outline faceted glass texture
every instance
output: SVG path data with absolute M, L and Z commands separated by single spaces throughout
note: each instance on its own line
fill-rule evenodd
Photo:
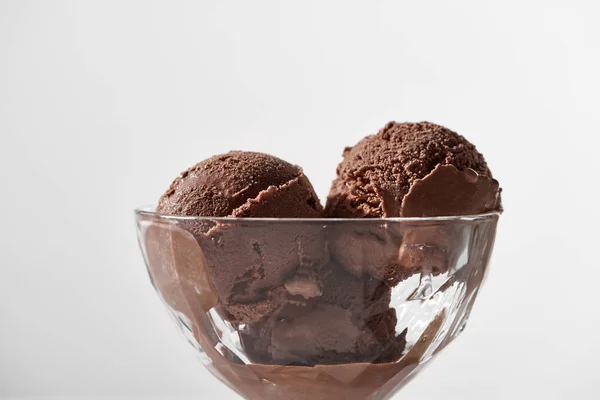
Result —
M 162 215 L 140 208 L 136 214 L 139 241 L 152 283 L 180 332 L 197 351 L 206 367 L 219 379 L 246 399 L 388 399 L 414 376 L 417 371 L 463 330 L 485 275 L 493 245 L 499 213 L 454 217 L 371 219 L 278 219 L 179 217 Z

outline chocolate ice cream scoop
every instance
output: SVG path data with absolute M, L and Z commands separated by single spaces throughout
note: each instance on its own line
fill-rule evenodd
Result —
M 365 137 L 353 147 L 346 147 L 327 201 L 326 216 L 356 218 L 403 217 L 476 214 L 500 209 L 499 189 L 483 157 L 472 144 L 463 137 L 448 129 L 428 122 L 414 123 L 402 123 L 390 122 L 376 134 Z M 445 169 L 452 165 L 456 170 Z
M 499 185 L 492 175 L 483 157 L 472 144 L 463 137 L 448 129 L 428 122 L 414 123 L 402 123 L 390 122 L 376 134 L 365 137 L 354 146 L 346 148 L 328 197 L 325 212 L 328 217 L 359 218 L 426 217 L 469 215 L 501 210 Z M 332 256 L 350 272 L 357 276 L 365 272 L 392 285 L 419 271 L 427 271 L 434 274 L 444 272 L 454 245 L 451 241 L 458 240 L 451 232 L 439 232 L 436 228 L 399 232 L 389 231 L 383 223 L 380 230 L 386 234 L 377 234 L 376 226 L 365 225 L 363 231 L 354 226 L 352 230 L 342 228 L 329 231 L 330 249 Z
M 312 186 L 300 168 L 271 155 L 254 152 L 232 151 L 225 154 L 211 157 L 186 170 L 176 179 L 159 201 L 157 212 L 182 216 L 235 217 L 313 218 L 322 216 L 322 207 Z
M 322 284 L 320 270 L 329 257 L 322 226 L 307 224 L 272 224 L 268 230 L 259 223 L 247 227 L 241 222 L 208 219 L 180 220 L 177 225 L 194 234 L 206 263 L 210 278 L 219 300 L 218 308 L 229 321 L 236 323 L 256 323 L 290 301 L 297 302 L 321 295 Z M 233 151 L 226 154 L 214 156 L 197 164 L 180 175 L 161 198 L 157 208 L 158 213 L 203 217 L 312 218 L 322 216 L 322 207 L 312 186 L 300 168 L 271 155 L 252 152 Z

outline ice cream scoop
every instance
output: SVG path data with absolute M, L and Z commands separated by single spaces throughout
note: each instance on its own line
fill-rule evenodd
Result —
M 413 123 L 389 122 L 376 134 L 365 137 L 354 146 L 345 149 L 327 200 L 325 211 L 327 216 L 337 218 L 427 217 L 469 215 L 501 210 L 500 189 L 481 153 L 462 136 L 442 126 L 427 122 Z M 379 233 L 371 228 L 367 233 L 358 226 L 350 230 L 339 228 L 331 230 L 328 236 L 332 257 L 354 275 L 360 276 L 364 273 L 393 285 L 417 272 L 426 271 L 435 274 L 445 271 L 458 244 L 449 241 L 461 239 L 445 232 L 440 234 L 438 228 L 418 226 L 399 232 L 387 229 L 383 223 Z
M 354 146 L 345 149 L 327 200 L 326 215 L 332 217 L 425 217 L 429 216 L 477 214 L 500 209 L 500 190 L 483 157 L 472 144 L 460 135 L 442 126 L 427 122 L 415 123 L 402 123 L 390 122 L 376 134 L 365 137 Z
M 239 225 L 224 221 L 208 224 L 203 221 L 183 220 L 180 225 L 194 234 L 202 249 L 211 279 L 219 299 L 219 307 L 232 322 L 245 323 L 257 322 L 288 302 L 288 298 L 300 297 L 305 299 L 319 295 L 322 285 L 319 271 L 328 258 L 323 228 L 318 226 L 274 224 L 270 229 L 261 229 L 258 225 L 248 229 L 240 229 Z M 232 151 L 225 154 L 211 157 L 190 168 L 177 177 L 159 201 L 157 211 L 164 214 L 200 217 L 312 218 L 322 217 L 322 206 L 310 182 L 299 167 L 268 154 L 252 152 Z

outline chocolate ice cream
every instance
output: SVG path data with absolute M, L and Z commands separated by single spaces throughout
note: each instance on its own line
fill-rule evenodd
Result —
M 344 150 L 343 159 L 337 169 L 337 177 L 334 181 L 327 200 L 326 215 L 330 217 L 367 218 L 392 217 L 418 217 L 475 214 L 500 210 L 499 189 L 483 157 L 469 141 L 451 130 L 428 122 L 414 123 L 402 123 L 390 122 L 376 134 L 365 137 L 355 145 Z
M 365 137 L 354 146 L 345 149 L 327 200 L 325 212 L 328 217 L 340 218 L 425 217 L 467 215 L 497 211 L 501 209 L 499 184 L 492 175 L 483 157 L 472 144 L 463 137 L 448 129 L 428 122 L 414 123 L 402 123 L 390 122 L 376 134 Z M 365 233 L 359 230 L 333 229 L 329 235 L 331 256 L 357 277 L 364 273 L 393 285 L 411 275 L 424 269 L 436 274 L 446 270 L 453 243 L 449 243 L 452 232 L 441 232 L 434 226 L 427 228 L 420 225 L 415 231 L 391 232 L 382 223 L 381 235 L 370 226 L 365 226 Z
M 219 307 L 231 322 L 242 323 L 254 323 L 269 315 L 288 302 L 288 298 L 300 297 L 304 299 L 320 295 L 321 285 L 319 270 L 328 258 L 323 229 L 319 226 L 276 224 L 267 229 L 257 224 L 247 227 L 226 220 L 212 221 L 208 219 L 185 221 L 181 223 L 186 230 L 193 232 L 203 251 L 214 287 L 219 299 Z M 322 207 L 312 186 L 299 167 L 267 154 L 251 152 L 233 151 L 223 155 L 214 156 L 197 164 L 180 175 L 160 199 L 157 211 L 166 214 L 206 217 L 314 218 L 322 216 Z
M 231 323 L 245 326 L 240 331 L 241 342 L 250 358 L 255 362 L 306 365 L 352 362 L 381 362 L 399 357 L 405 344 L 404 337 L 395 333 L 396 318 L 395 311 L 389 307 L 391 288 L 386 283 L 374 278 L 353 276 L 337 264 L 328 262 L 328 246 L 322 224 L 309 224 L 303 221 L 264 225 L 259 222 L 244 224 L 241 220 L 207 219 L 177 221 L 179 226 L 194 235 L 202 255 L 211 286 L 218 300 L 214 307 Z M 300 168 L 267 154 L 245 152 L 230 152 L 201 162 L 178 177 L 160 200 L 157 211 L 166 214 L 214 217 L 298 217 L 309 218 L 322 216 L 322 208 L 312 187 Z M 168 252 L 157 247 L 158 238 L 151 229 L 147 236 L 148 246 L 159 254 Z
M 259 335 L 266 335 L 265 344 L 269 342 L 266 348 L 256 350 L 264 352 L 263 357 L 256 360 L 269 364 L 298 365 L 339 364 L 357 362 L 385 362 L 398 359 L 404 349 L 405 341 L 404 335 L 396 336 L 394 329 L 397 321 L 395 311 L 386 306 L 386 311 L 355 323 L 354 312 L 336 305 L 318 303 L 313 307 L 305 310 L 300 314 L 289 319 L 284 318 L 266 327 Z M 259 340 L 264 336 L 258 336 Z
M 266 226 L 256 223 L 249 226 L 236 222 L 221 221 L 204 234 L 196 234 L 197 239 L 203 250 L 220 302 L 220 306 L 224 308 L 230 321 L 242 323 L 256 322 L 290 301 L 303 302 L 312 297 L 319 296 L 322 289 L 321 270 L 328 258 L 328 253 L 323 228 L 318 225 L 283 223 Z
M 379 387 L 365 383 L 380 373 L 387 377 L 377 384 L 383 385 L 406 367 L 407 374 L 423 354 L 419 346 L 432 343 L 434 337 L 422 337 L 405 356 L 406 363 L 399 362 L 404 352 L 410 327 L 397 302 L 406 300 L 407 292 L 395 290 L 398 283 L 421 271 L 424 275 L 445 273 L 458 264 L 457 248 L 462 248 L 469 231 L 433 221 L 392 223 L 380 218 L 467 215 L 500 210 L 500 190 L 481 154 L 463 137 L 436 124 L 391 123 L 351 148 L 346 148 L 324 210 L 302 169 L 268 154 L 236 151 L 206 159 L 181 174 L 159 200 L 157 213 L 201 218 L 176 218 L 162 217 L 143 231 L 149 269 L 154 283 L 172 310 L 216 362 L 213 367 L 232 382 L 240 375 L 249 378 L 240 385 L 258 399 L 268 387 L 253 381 L 252 374 L 288 385 L 288 380 L 306 379 L 317 397 L 320 391 L 346 393 L 345 387 L 355 385 L 355 393 L 346 392 L 349 399 L 374 396 Z M 365 218 L 359 223 L 340 221 L 335 218 Z M 431 334 L 437 334 L 441 323 L 430 323 Z M 287 218 L 280 221 L 244 218 Z M 300 389 L 297 398 L 307 398 Z M 325 223 L 318 218 L 332 218 Z
M 181 216 L 232 217 L 243 217 L 310 218 L 322 216 L 322 207 L 312 186 L 300 168 L 271 155 L 253 152 L 232 151 L 226 154 L 211 157 L 184 171 L 172 184 L 159 201 L 157 212 Z
M 247 327 L 241 336 L 249 355 L 254 362 L 294 365 L 336 364 L 348 362 L 381 362 L 397 359 L 401 354 L 405 344 L 404 335 L 398 335 L 395 330 L 397 320 L 395 310 L 390 308 L 391 287 L 370 277 L 356 278 L 339 266 L 332 263 L 322 273 L 324 277 L 322 295 L 313 298 L 307 302 L 293 303 L 281 309 L 259 324 Z
M 363 399 L 378 399 L 399 388 L 402 382 L 416 369 L 440 331 L 444 317 L 443 313 L 434 318 L 402 359 L 396 363 L 404 349 L 406 331 L 390 337 L 397 320 L 393 308 L 383 312 L 375 310 L 366 327 L 359 329 L 351 321 L 352 309 L 364 309 L 361 305 L 362 298 L 375 303 L 382 299 L 389 299 L 389 291 L 377 281 L 367 277 L 363 282 L 339 269 L 330 272 L 325 281 L 323 304 L 315 306 L 314 315 L 300 307 L 280 313 L 282 324 L 275 324 L 250 337 L 257 339 L 266 338 L 267 346 L 273 346 L 273 357 L 261 361 L 255 359 L 253 363 L 243 362 L 223 344 L 209 313 L 217 301 L 216 293 L 206 274 L 208 270 L 201 248 L 192 234 L 162 219 L 151 223 L 142 231 L 146 245 L 148 268 L 153 281 L 175 319 L 180 320 L 211 361 L 207 367 L 247 399 L 287 398 L 291 400 L 340 398 L 356 400 Z M 253 350 L 248 343 L 244 350 L 250 354 Z M 246 329 L 260 327 L 262 324 L 251 324 Z M 330 349 L 326 353 L 320 346 Z

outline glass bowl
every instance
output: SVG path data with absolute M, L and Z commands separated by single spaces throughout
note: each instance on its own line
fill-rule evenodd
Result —
M 279 219 L 180 217 L 157 214 L 149 209 L 137 209 L 136 214 L 139 241 L 152 283 L 178 328 L 200 355 L 207 368 L 219 379 L 246 399 L 387 399 L 409 381 L 419 368 L 459 335 L 464 328 L 486 272 L 495 237 L 498 213 L 467 216 L 424 218 L 356 219 Z

